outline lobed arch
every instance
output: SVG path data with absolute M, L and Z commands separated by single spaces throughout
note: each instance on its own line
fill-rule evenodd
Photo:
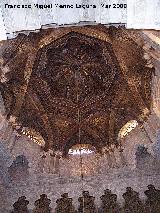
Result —
M 120 141 L 124 139 L 125 137 L 126 136 L 134 129 L 138 126 L 138 124 L 137 120 L 131 120 L 129 121 L 122 126 L 119 131 L 117 140 Z

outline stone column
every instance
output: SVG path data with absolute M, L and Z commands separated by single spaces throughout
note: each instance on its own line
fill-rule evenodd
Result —
M 103 151 L 104 152 L 105 152 L 108 164 L 109 169 L 110 168 L 114 168 L 118 166 L 117 165 L 116 158 L 114 154 L 114 150 L 110 147 L 105 147 Z
M 50 173 L 54 173 L 55 171 L 54 167 L 55 165 L 55 158 L 56 156 L 53 150 L 52 151 L 50 154 L 50 167 L 49 171 Z
M 62 153 L 60 151 L 56 151 L 55 153 L 55 157 L 54 168 L 55 171 L 54 172 L 55 174 L 59 174 L 60 176 L 60 160 L 62 156 Z
M 53 150 L 49 149 L 47 153 L 46 151 L 45 157 L 46 155 L 45 162 L 44 167 L 46 168 L 44 168 L 45 172 L 50 173 L 54 173 L 54 169 L 55 159 L 55 155 Z
M 101 174 L 101 161 L 100 160 L 101 158 L 99 154 L 97 154 L 95 155 L 96 161 L 96 166 L 97 170 L 96 168 L 96 173 Z
M 38 165 L 38 172 L 43 173 L 44 172 L 44 168 L 45 164 L 46 153 L 43 151 L 40 155 L 40 159 Z
M 109 168 L 113 168 L 113 166 L 111 156 L 109 152 L 107 152 L 106 155 Z
M 117 167 L 116 156 L 115 158 L 114 150 L 112 149 L 109 150 L 109 154 L 111 161 L 111 168 L 116 168 Z
M 109 147 L 103 147 L 102 152 L 104 154 L 105 154 L 107 161 L 109 169 L 110 168 L 115 168 L 117 165 L 116 159 L 114 153 L 113 149 Z
M 48 150 L 45 154 L 45 160 L 44 167 L 44 171 L 45 173 L 49 173 L 50 167 L 50 150 Z
M 120 160 L 122 167 L 127 166 L 127 163 L 125 157 L 123 153 L 123 149 L 121 148 L 120 147 L 119 152 Z
M 155 75 L 153 76 L 152 83 L 152 93 L 153 105 L 152 103 L 153 110 L 159 119 L 160 119 L 160 55 L 158 60 L 158 57 L 156 61 L 156 59 L 153 60 L 153 63 L 155 67 Z

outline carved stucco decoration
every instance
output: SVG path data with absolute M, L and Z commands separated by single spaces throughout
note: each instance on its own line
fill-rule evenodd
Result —
M 149 114 L 151 103 L 151 81 L 153 68 L 146 67 L 147 61 L 143 58 L 144 51 L 131 39 L 124 33 L 124 29 L 108 29 L 100 25 L 93 27 L 77 27 L 42 30 L 40 33 L 31 33 L 28 37 L 23 35 L 18 36 L 14 41 L 9 44 L 3 54 L 3 61 L 9 66 L 10 72 L 7 82 L 0 84 L 8 115 L 16 116 L 18 121 L 25 127 L 32 128 L 41 134 L 46 143 L 45 149 L 53 148 L 67 153 L 70 147 L 78 143 L 86 143 L 94 145 L 100 152 L 103 147 L 113 144 L 119 145 L 117 140 L 118 132 L 127 121 L 132 120 L 139 120 L 144 111 Z M 5 53 L 9 52 L 10 56 Z M 12 57 L 14 51 L 14 57 Z

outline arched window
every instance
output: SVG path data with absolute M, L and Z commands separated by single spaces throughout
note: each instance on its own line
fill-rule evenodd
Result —
M 138 122 L 135 120 L 131 120 L 127 122 L 120 130 L 118 136 L 118 140 L 121 140 L 122 139 L 127 135 L 134 129 L 138 126 Z
M 77 144 L 73 146 L 72 146 L 69 150 L 68 154 L 73 155 L 89 154 L 95 153 L 96 149 L 95 147 L 89 144 Z

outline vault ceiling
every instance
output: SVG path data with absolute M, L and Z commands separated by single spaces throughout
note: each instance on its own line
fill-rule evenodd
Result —
M 9 72 L 6 74 L 8 81 L 1 84 L 1 90 L 7 111 L 8 117 L 15 116 L 22 126 L 32 128 L 41 134 L 46 143 L 45 148 L 46 150 L 50 148 L 59 149 L 67 153 L 70 147 L 78 143 L 87 143 L 95 146 L 100 151 L 103 146 L 113 144 L 118 145 L 117 137 L 120 129 L 126 122 L 133 119 L 139 121 L 142 114 L 150 111 L 151 103 L 151 81 L 153 69 L 146 66 L 146 61 L 143 57 L 143 50 L 132 40 L 126 36 L 124 29 L 110 29 L 100 26 L 94 27 L 85 27 L 86 33 L 80 28 L 72 29 L 60 36 L 50 38 L 50 35 L 56 35 L 59 31 L 63 32 L 65 29 L 44 30 L 38 33 L 32 33 L 28 36 L 23 35 L 19 35 L 16 39 L 9 41 L 4 45 L 3 56 L 4 66 L 9 66 Z M 44 44 L 39 46 L 43 40 Z M 103 39 L 106 34 L 106 40 Z M 95 37 L 95 29 L 97 33 Z

